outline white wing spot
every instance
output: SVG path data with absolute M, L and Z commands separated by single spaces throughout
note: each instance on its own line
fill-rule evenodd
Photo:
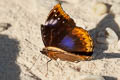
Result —
M 53 11 L 56 12 L 56 10 Z
M 55 25 L 58 21 L 59 20 L 54 20 L 52 24 L 53 25 Z
M 57 14 L 55 14 L 55 17 L 57 17 Z
M 64 23 L 65 23 L 65 21 L 61 22 Z
M 60 18 L 56 18 L 59 20 L 60 20 Z
M 48 24 L 52 24 L 54 20 L 52 19 L 51 19 Z

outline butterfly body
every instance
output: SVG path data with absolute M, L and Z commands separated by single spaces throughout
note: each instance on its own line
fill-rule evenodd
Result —
M 92 39 L 87 31 L 79 27 L 76 27 L 76 25 L 73 19 L 68 16 L 63 10 L 60 4 L 57 4 L 50 12 L 48 17 L 45 23 L 45 25 L 41 25 L 41 30 L 43 42 L 44 42 L 45 46 L 41 52 L 51 58 L 56 60 L 56 59 L 60 58 L 59 59 L 63 60 L 72 61 L 72 62 L 74 61 L 87 60 L 91 59 L 91 56 L 93 52 L 93 43 Z

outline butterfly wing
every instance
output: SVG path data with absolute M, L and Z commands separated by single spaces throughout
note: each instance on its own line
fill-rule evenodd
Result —
M 59 44 L 59 48 L 60 48 L 69 52 L 74 53 L 72 54 L 77 54 L 82 55 L 91 56 L 93 52 L 93 41 L 91 37 L 87 31 L 79 27 L 74 27 L 73 29 L 68 35 L 64 36 L 64 37 Z
M 75 23 L 74 23 L 73 19 L 70 18 L 62 9 L 60 4 L 57 4 L 50 12 L 48 17 L 45 23 L 45 25 L 42 25 L 41 28 L 42 38 L 44 43 L 46 47 L 53 46 L 51 47 L 56 47 L 71 53 L 74 54 L 74 58 L 76 54 L 80 56 L 78 58 L 77 56 L 75 57 L 79 59 L 80 61 L 83 56 L 84 56 L 84 59 L 86 59 L 85 56 L 86 56 L 88 60 L 88 56 L 91 56 L 93 52 L 93 42 L 88 32 L 85 30 L 79 27 L 76 27 Z M 53 57 L 57 56 L 57 58 L 61 58 L 61 59 L 66 60 L 66 58 L 69 59 L 67 58 L 72 58 L 73 54 L 72 56 L 70 56 L 67 54 L 63 54 L 62 53 L 58 51 L 59 52 L 55 51 L 55 52 L 51 50 L 49 51 L 44 51 L 43 49 L 43 53 L 49 56 L 54 55 L 50 58 L 55 58 Z M 62 57 L 61 56 L 62 54 Z
M 44 42 L 45 46 L 55 46 L 55 48 L 58 44 L 59 43 L 60 43 L 64 36 L 67 35 L 71 30 L 72 32 L 73 27 L 74 29 L 75 24 L 73 20 L 73 19 L 70 18 L 62 9 L 61 5 L 59 4 L 57 4 L 50 12 L 48 17 L 45 23 L 45 25 L 41 25 L 41 30 L 43 42 Z
M 59 48 L 53 47 L 47 47 L 43 48 L 43 50 L 41 52 L 49 57 L 49 58 L 57 60 L 58 58 L 65 61 L 71 61 L 72 62 L 77 61 L 88 60 L 92 59 L 92 56 L 86 55 L 77 55 L 63 50 Z

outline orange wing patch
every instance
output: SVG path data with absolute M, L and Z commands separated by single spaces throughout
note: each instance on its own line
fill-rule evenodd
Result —
M 69 15 L 66 14 L 63 10 L 60 4 L 55 5 L 57 6 L 53 6 L 55 7 L 51 10 L 49 16 L 53 11 L 54 9 L 54 12 L 60 12 L 60 16 L 61 15 L 66 19 L 70 19 Z
M 85 47 L 85 49 L 83 49 L 83 52 L 92 52 L 93 50 L 93 41 L 87 31 L 79 27 L 75 27 L 72 31 L 72 35 L 73 35 L 77 36 L 80 40 L 81 42 L 82 40 L 82 43 Z

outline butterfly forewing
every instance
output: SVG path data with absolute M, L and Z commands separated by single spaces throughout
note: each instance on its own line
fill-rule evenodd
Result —
M 43 41 L 46 47 L 47 46 L 58 46 L 58 43 L 62 42 L 61 41 L 64 37 L 66 35 L 70 32 L 71 32 L 73 28 L 75 25 L 74 21 L 63 11 L 60 5 L 61 4 L 57 4 L 50 12 L 48 17 L 45 23 L 45 25 L 42 25 L 41 28 L 42 35 Z

